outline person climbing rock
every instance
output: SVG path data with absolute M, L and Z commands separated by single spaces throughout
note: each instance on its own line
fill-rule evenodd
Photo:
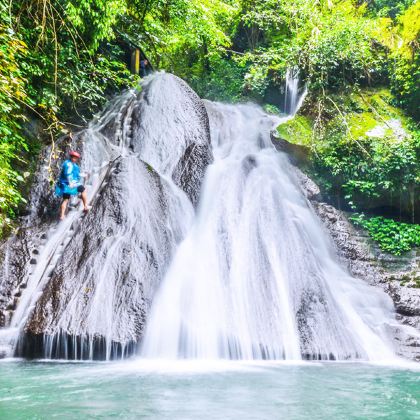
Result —
M 83 203 L 85 213 L 89 211 L 89 207 L 87 203 L 87 195 L 84 187 L 81 182 L 79 162 L 81 155 L 76 151 L 70 151 L 68 159 L 64 161 L 56 188 L 56 194 L 63 198 L 60 208 L 60 220 L 64 220 L 66 211 L 70 197 L 79 194 Z

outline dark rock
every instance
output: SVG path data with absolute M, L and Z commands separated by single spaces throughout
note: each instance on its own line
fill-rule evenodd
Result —
M 162 74 L 156 79 L 146 84 L 137 102 L 138 106 L 134 107 L 131 115 L 132 121 L 132 128 L 131 149 L 156 170 L 160 173 L 170 176 L 176 184 L 185 191 L 193 204 L 197 204 L 201 185 L 206 167 L 213 159 L 211 151 L 209 118 L 203 102 L 193 90 L 181 79 L 175 76 L 167 74 Z M 152 139 L 151 145 L 137 139 L 147 137 Z M 163 116 L 158 124 L 150 119 L 156 119 L 156 115 Z M 166 92 L 166 97 L 161 93 Z M 158 144 L 153 144 L 154 140 Z
M 271 134 L 271 138 L 274 145 L 276 149 L 289 155 L 291 162 L 295 165 L 299 167 L 306 167 L 309 163 L 309 159 L 310 151 L 308 147 L 303 146 L 291 143 L 284 139 L 278 137 L 278 133 L 274 130 Z
M 308 199 L 314 201 L 318 201 L 322 200 L 322 196 L 320 190 L 318 186 L 312 179 L 305 175 L 302 171 L 298 170 L 296 170 L 296 175 L 299 182 L 304 191 L 305 194 Z M 329 217 L 333 219 L 335 217 L 332 212 Z
M 17 301 L 18 300 L 14 299 L 13 302 L 10 303 L 6 308 L 7 311 L 11 311 L 16 309 Z
M 123 343 L 117 342 L 107 343 L 103 337 L 99 336 L 95 337 L 91 340 L 81 336 L 70 335 L 62 331 L 53 336 L 48 336 L 41 334 L 26 333 L 24 339 L 20 340 L 16 349 L 16 355 L 30 359 L 36 359 L 48 357 L 50 359 L 61 359 L 65 358 L 71 360 L 85 359 L 104 360 L 108 358 L 115 359 L 125 358 L 134 353 L 137 345 L 136 342 Z M 48 343 L 48 348 L 45 348 L 45 343 Z
M 119 344 L 127 351 L 134 351 L 134 344 L 142 335 L 146 316 L 152 296 L 162 276 L 178 238 L 174 238 L 168 227 L 165 193 L 166 189 L 158 175 L 135 157 L 131 157 L 115 162 L 115 170 L 90 213 L 80 221 L 73 238 L 52 273 L 51 278 L 26 325 L 25 333 L 20 339 L 15 354 L 21 356 L 38 357 L 37 351 L 31 352 L 27 341 L 35 340 L 36 346 L 41 346 L 41 337 L 49 338 L 50 348 L 43 348 L 45 357 L 67 357 L 73 353 L 86 358 L 91 357 L 93 353 L 83 350 L 86 346 L 96 348 L 93 357 L 104 358 L 104 354 L 102 341 L 105 334 L 112 334 L 112 340 Z M 112 319 L 110 324 L 102 323 L 101 315 L 89 324 L 90 311 L 95 304 L 95 293 L 90 293 L 101 287 L 104 280 L 108 284 L 107 291 L 112 297 L 106 312 Z M 137 193 L 131 187 L 133 173 L 141 180 L 142 188 L 153 207 L 134 210 L 124 204 L 133 201 L 130 195 Z M 115 264 L 108 266 L 104 279 L 96 269 L 110 263 L 107 254 L 114 251 Z M 145 234 L 142 227 L 147 224 L 156 226 L 153 238 Z M 120 351 L 114 350 L 106 357 L 117 357 Z M 131 211 L 135 211 L 135 219 L 131 219 Z M 66 354 L 62 344 L 63 340 L 66 344 Z M 69 305 L 79 308 L 72 311 Z M 111 229 L 114 235 L 107 235 Z M 108 230 L 102 229 L 105 223 Z M 117 236 L 119 244 L 115 247 Z
M 187 194 L 195 206 L 197 205 L 200 191 L 201 183 L 204 177 L 205 170 L 208 164 L 210 164 L 212 159 L 209 147 L 196 144 L 188 146 L 185 154 L 179 162 L 173 176 L 174 182 L 180 186 Z M 197 166 L 197 162 L 201 162 L 201 164 Z
M 405 316 L 410 317 L 420 316 L 420 288 L 416 288 L 404 286 L 401 286 L 401 283 L 397 281 L 393 281 L 389 283 L 387 290 L 393 300 L 395 304 L 396 309 L 398 313 Z
M 59 173 L 62 162 L 70 149 L 82 150 L 83 133 L 76 133 L 71 140 L 65 136 L 58 139 L 54 145 L 46 147 L 40 154 L 38 167 L 36 173 L 35 181 L 32 185 L 27 210 L 21 219 L 20 228 L 0 245 L 0 293 L 6 297 L 8 303 L 12 298 L 13 291 L 29 276 L 30 266 L 36 263 L 31 250 L 40 248 L 47 238 L 47 231 L 57 218 L 59 200 L 52 191 L 51 180 L 56 179 Z M 4 326 L 9 318 L 5 313 L 7 304 L 0 302 L 0 327 Z

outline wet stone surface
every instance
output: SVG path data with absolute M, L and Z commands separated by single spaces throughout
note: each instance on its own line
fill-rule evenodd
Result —
M 416 287 L 416 280 L 420 273 L 420 257 L 418 251 L 412 251 L 401 257 L 383 253 L 369 238 L 365 232 L 351 224 L 345 213 L 322 201 L 320 190 L 312 180 L 296 168 L 301 185 L 308 199 L 329 233 L 334 243 L 338 256 L 347 267 L 351 274 L 364 280 L 373 285 L 378 285 L 386 291 L 394 302 L 396 313 L 396 318 L 401 324 L 411 326 L 418 330 L 418 334 L 408 334 L 398 330 L 394 330 L 394 336 L 400 347 L 400 355 L 420 361 L 420 288 Z

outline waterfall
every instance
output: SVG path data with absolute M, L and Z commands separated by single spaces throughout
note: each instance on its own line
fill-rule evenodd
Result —
M 207 171 L 195 220 L 187 236 L 179 246 L 161 287 L 154 300 L 140 355 L 147 358 L 260 359 L 355 359 L 374 360 L 392 358 L 393 354 L 387 335 L 387 323 L 393 323 L 393 305 L 384 292 L 350 276 L 337 262 L 330 245 L 328 237 L 301 191 L 287 157 L 273 148 L 269 133 L 275 122 L 254 105 L 228 105 L 206 102 L 210 121 L 214 162 Z
M 300 92 L 299 85 L 299 73 L 298 69 L 292 68 L 288 68 L 286 72 L 285 85 L 284 111 L 286 115 L 294 116 L 300 108 L 307 93 L 306 86 L 304 87 L 303 92 Z
M 296 73 L 287 72 L 286 107 L 290 115 L 281 119 L 266 115 L 259 107 L 251 105 L 227 105 L 202 101 L 183 81 L 169 74 L 155 74 L 144 81 L 141 92 L 131 91 L 116 98 L 77 138 L 83 151 L 82 170 L 90 174 L 88 192 L 94 208 L 82 219 L 80 210 L 73 210 L 63 224 L 38 218 L 51 194 L 46 167 L 40 169 L 31 200 L 31 212 L 22 235 L 13 236 L 0 250 L 5 256 L 0 274 L 0 294 L 13 302 L 8 306 L 0 299 L 0 321 L 7 325 L 0 332 L 0 346 L 19 356 L 74 359 L 108 359 L 125 357 L 139 351 L 143 358 L 249 359 L 352 359 L 375 360 L 391 358 L 394 354 L 387 333 L 388 325 L 393 324 L 393 305 L 385 293 L 350 275 L 338 262 L 328 236 L 303 193 L 287 156 L 275 150 L 270 138 L 272 128 L 296 113 L 305 95 L 299 93 Z

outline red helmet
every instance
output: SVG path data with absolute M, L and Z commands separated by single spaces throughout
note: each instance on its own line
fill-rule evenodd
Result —
M 79 158 L 82 156 L 76 151 L 70 151 L 69 154 L 69 156 Z

